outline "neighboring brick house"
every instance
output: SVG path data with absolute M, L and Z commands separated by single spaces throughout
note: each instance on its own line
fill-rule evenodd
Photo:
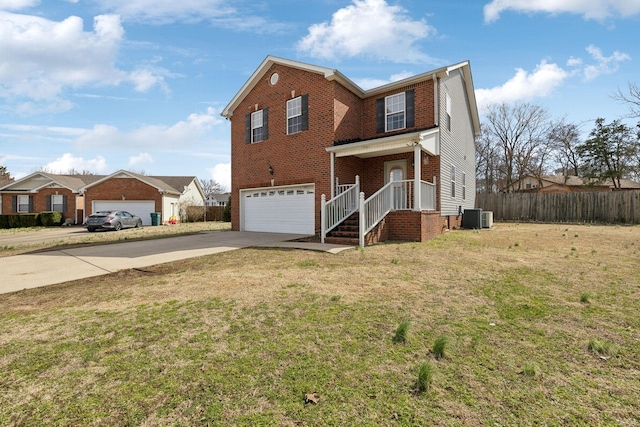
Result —
M 603 182 L 591 182 L 583 178 L 576 176 L 543 175 L 539 177 L 531 175 L 527 175 L 522 178 L 514 182 L 505 188 L 503 192 L 528 192 L 551 193 L 582 192 L 609 192 L 615 190 L 613 182 L 609 179 Z M 624 179 L 620 179 L 620 190 L 640 190 L 640 183 Z
M 479 122 L 469 62 L 464 62 L 425 73 L 369 90 L 363 90 L 336 70 L 275 57 L 268 56 L 221 113 L 231 121 L 232 205 L 232 230 L 285 232 L 320 236 L 324 239 L 339 236 L 346 223 L 357 223 L 360 244 L 392 239 L 423 241 L 439 235 L 446 229 L 460 225 L 462 212 L 475 206 L 475 137 L 479 135 Z
M 197 178 L 192 176 L 147 176 L 121 170 L 109 175 L 62 175 L 38 172 L 0 188 L 1 214 L 21 213 L 35 213 L 52 210 L 62 212 L 64 218 L 78 224 L 82 223 L 85 217 L 98 210 L 125 210 L 141 217 L 144 225 L 151 225 L 151 212 L 160 212 L 162 220 L 165 224 L 173 215 L 180 219 L 180 209 L 183 204 L 200 206 L 204 206 L 204 194 Z

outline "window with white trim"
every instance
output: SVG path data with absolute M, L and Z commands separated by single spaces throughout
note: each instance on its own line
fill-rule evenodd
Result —
M 51 198 L 51 210 L 53 211 L 60 212 L 64 212 L 64 199 L 62 195 L 52 195 Z
M 29 213 L 29 196 L 27 195 L 18 195 L 17 198 L 17 212 L 20 213 Z
M 456 174 L 456 170 L 455 165 L 451 165 L 451 197 L 454 198 L 456 197 L 455 186 L 456 177 L 455 174 Z
M 462 200 L 466 200 L 466 173 L 463 172 L 462 175 Z
M 287 134 L 291 134 L 303 131 L 302 120 L 302 97 L 300 96 L 293 99 L 287 101 Z
M 251 113 L 251 143 L 259 142 L 264 140 L 264 136 L 263 131 L 264 130 L 263 123 L 263 109 L 255 112 Z
M 405 92 L 403 92 L 398 94 L 385 97 L 385 104 L 386 132 L 406 128 L 406 103 Z
M 452 108 L 452 104 L 451 97 L 447 94 L 446 93 L 445 106 L 446 109 L 445 124 L 448 131 L 451 131 L 451 122 Z

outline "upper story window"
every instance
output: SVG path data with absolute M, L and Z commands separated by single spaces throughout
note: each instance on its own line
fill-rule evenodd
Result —
M 407 91 L 381 98 L 376 100 L 376 133 L 387 132 L 414 127 L 415 123 L 414 116 L 414 89 Z
M 287 101 L 287 134 L 291 134 L 299 132 L 302 130 L 302 97 L 298 97 Z
M 398 94 L 386 97 L 385 102 L 386 127 L 386 131 L 391 131 L 406 128 L 405 111 L 406 106 L 405 101 L 405 92 Z
M 532 180 L 528 179 L 527 178 L 525 186 L 527 190 L 528 189 L 531 189 L 532 187 L 531 181 Z
M 451 124 L 452 106 L 452 102 L 451 97 L 447 94 L 446 93 L 445 104 L 446 113 L 445 120 L 445 124 L 448 131 L 451 131 Z
M 263 110 L 255 111 L 251 116 L 251 142 L 253 143 L 258 142 L 263 140 Z
M 268 139 L 268 108 L 265 108 L 246 115 L 245 120 L 245 141 L 247 144 L 259 142 Z

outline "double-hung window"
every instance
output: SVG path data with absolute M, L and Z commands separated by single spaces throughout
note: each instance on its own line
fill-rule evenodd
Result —
M 448 131 L 451 131 L 451 126 L 452 106 L 452 102 L 451 97 L 447 94 L 446 93 L 445 104 L 446 113 L 445 120 L 445 124 Z
M 64 212 L 64 199 L 62 195 L 52 195 L 51 198 L 51 210 L 53 211 L 60 212 Z
M 17 198 L 17 212 L 20 213 L 29 213 L 30 203 L 30 197 L 27 195 L 18 195 Z
M 262 109 L 245 115 L 245 143 L 250 144 L 266 140 L 268 139 L 268 108 L 266 107 Z
M 391 131 L 406 128 L 406 118 L 405 109 L 406 111 L 405 92 L 390 96 L 385 98 L 386 131 Z
M 375 100 L 376 116 L 376 133 L 390 132 L 403 129 L 412 128 L 415 126 L 415 89 L 410 90 L 385 97 L 382 97 Z
M 251 114 L 251 142 L 253 143 L 262 141 L 264 139 L 263 134 L 263 110 L 259 110 Z
M 450 175 L 451 181 L 451 198 L 455 198 L 456 196 L 456 190 L 455 186 L 456 182 L 456 169 L 455 165 L 451 165 L 451 177 Z
M 302 98 L 301 96 L 287 101 L 287 134 L 291 134 L 299 132 L 303 130 L 302 125 Z
M 466 173 L 463 172 L 462 175 L 462 200 L 466 200 Z

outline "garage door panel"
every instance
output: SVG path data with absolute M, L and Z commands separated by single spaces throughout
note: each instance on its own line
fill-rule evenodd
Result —
M 92 212 L 94 212 L 109 210 L 123 210 L 140 217 L 142 221 L 143 225 L 151 225 L 151 213 L 155 211 L 155 201 L 136 201 L 104 200 L 102 201 L 93 201 L 92 206 L 93 204 Z
M 249 190 L 242 193 L 244 221 L 244 231 L 272 232 L 303 234 L 315 234 L 315 219 L 314 215 L 315 197 L 314 185 L 300 187 L 276 187 L 266 190 Z

